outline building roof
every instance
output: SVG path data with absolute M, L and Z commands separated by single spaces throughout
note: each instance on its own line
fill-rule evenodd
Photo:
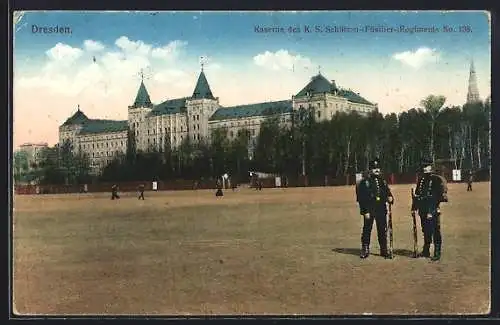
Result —
M 190 98 L 188 97 L 183 97 L 185 98 L 180 98 L 168 100 L 154 106 L 151 112 L 148 113 L 148 116 L 155 116 L 180 113 L 185 111 L 186 104 L 186 100 Z
M 301 97 L 309 95 L 319 94 L 324 93 L 329 93 L 333 94 L 336 89 L 337 95 L 346 98 L 349 102 L 371 105 L 375 105 L 358 94 L 350 90 L 342 89 L 337 87 L 334 81 L 332 82 L 328 81 L 323 75 L 319 74 L 311 78 L 311 80 L 302 90 L 297 93 L 296 97 Z
M 261 103 L 242 105 L 230 107 L 224 107 L 219 109 L 210 117 L 210 121 L 228 119 L 259 116 L 266 116 L 285 113 L 290 113 L 293 109 L 291 100 L 286 100 L 282 101 L 268 102 Z
M 152 101 L 151 103 L 150 97 L 146 88 L 143 82 L 142 80 L 136 96 L 134 103 L 132 107 L 151 107 L 152 105 Z
M 326 93 L 331 93 L 335 90 L 335 86 L 322 75 L 320 74 L 319 74 L 311 78 L 311 81 L 295 96 L 298 97 L 307 96 L 309 92 L 311 95 L 315 94 Z
M 79 109 L 75 113 L 62 124 L 62 126 L 77 125 L 81 124 L 89 120 L 87 116 Z
M 89 134 L 102 133 L 119 132 L 128 130 L 128 120 L 108 120 L 92 119 L 94 120 L 89 120 L 85 123 L 84 123 L 80 134 Z
M 209 85 L 203 70 L 202 70 L 199 76 L 197 83 L 193 92 L 192 99 L 215 99 L 212 93 Z
M 38 143 L 25 143 L 19 146 L 22 147 L 47 147 L 48 145 L 49 144 L 45 142 L 42 142 Z
M 355 103 L 357 103 L 369 105 L 375 105 L 358 94 L 353 92 L 354 91 L 343 89 L 339 89 L 338 92 L 339 95 L 345 98 L 349 101 Z

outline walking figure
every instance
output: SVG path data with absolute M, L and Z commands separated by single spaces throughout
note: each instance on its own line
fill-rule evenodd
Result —
M 144 184 L 140 184 L 138 188 L 138 192 L 139 194 L 138 198 L 140 201 L 140 199 L 144 200 L 145 199 L 144 196 L 144 192 L 145 188 Z
M 112 187 L 112 193 L 111 200 L 118 199 L 120 199 L 120 196 L 118 194 L 118 187 L 115 183 Z
M 423 174 L 418 181 L 413 202 L 412 210 L 415 214 L 417 210 L 420 217 L 422 230 L 424 237 L 424 243 L 422 251 L 418 256 L 427 258 L 430 257 L 430 244 L 434 243 L 434 254 L 431 260 L 436 261 L 441 258 L 442 246 L 442 240 L 440 219 L 441 215 L 440 208 L 440 203 L 444 202 L 448 202 L 447 193 L 447 188 L 445 179 L 433 172 L 432 160 L 425 160 L 423 163 Z
M 217 179 L 216 188 L 217 186 L 216 197 L 218 197 L 223 196 L 223 192 L 222 190 L 223 186 L 221 180 L 219 179 Z
M 394 204 L 394 199 L 386 180 L 382 178 L 381 173 L 379 160 L 375 158 L 369 165 L 370 173 L 360 183 L 357 189 L 357 199 L 360 209 L 360 213 L 363 217 L 363 227 L 361 239 L 362 248 L 360 258 L 367 258 L 370 253 L 370 241 L 371 233 L 374 221 L 376 222 L 378 240 L 380 248 L 380 255 L 387 259 L 392 258 L 387 249 L 387 203 Z
M 467 191 L 472 191 L 473 175 L 472 171 L 469 171 L 469 175 L 467 181 Z

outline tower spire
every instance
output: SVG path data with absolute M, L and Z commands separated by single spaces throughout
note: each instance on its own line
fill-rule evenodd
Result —
M 203 70 L 203 66 L 202 64 L 202 69 L 198 78 L 198 79 L 197 83 L 193 92 L 192 99 L 203 99 L 201 98 L 210 99 L 215 99 L 210 88 L 210 87 Z
M 477 85 L 477 78 L 473 60 L 471 57 L 470 65 L 470 69 L 468 85 L 467 102 L 468 104 L 478 102 L 480 101 L 479 93 Z

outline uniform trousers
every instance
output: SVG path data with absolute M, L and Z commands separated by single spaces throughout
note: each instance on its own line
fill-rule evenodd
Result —
M 363 246 L 370 246 L 371 233 L 374 221 L 376 222 L 378 241 L 381 249 L 384 250 L 387 248 L 387 210 L 385 204 L 382 206 L 378 206 L 370 210 L 370 218 L 363 218 L 364 222 L 361 240 Z
M 442 241 L 441 229 L 440 224 L 440 213 L 435 210 L 431 211 L 432 218 L 427 218 L 427 211 L 424 209 L 419 209 L 419 214 L 421 222 L 422 231 L 424 235 L 424 246 L 428 248 L 432 242 L 436 247 L 441 247 Z

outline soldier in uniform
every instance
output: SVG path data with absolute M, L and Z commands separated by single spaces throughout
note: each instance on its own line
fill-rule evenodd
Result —
M 145 188 L 144 184 L 140 184 L 138 188 L 138 192 L 139 194 L 138 198 L 140 201 L 140 199 L 144 200 L 145 199 L 144 196 L 144 192 Z
M 469 171 L 469 173 L 467 181 L 467 191 L 472 191 L 473 175 L 472 171 Z
M 369 163 L 370 173 L 359 183 L 357 194 L 357 199 L 360 209 L 360 214 L 364 217 L 364 222 L 361 239 L 362 247 L 360 257 L 364 259 L 368 257 L 370 253 L 369 249 L 371 233 L 374 221 L 376 222 L 377 232 L 381 256 L 388 258 L 392 258 L 388 255 L 387 248 L 387 203 L 392 204 L 395 202 L 392 194 L 385 179 L 382 178 L 381 173 L 379 160 L 375 159 Z
M 442 240 L 440 225 L 440 203 L 444 202 L 448 202 L 446 180 L 442 177 L 433 172 L 432 161 L 426 160 L 422 163 L 423 175 L 419 178 L 415 192 L 415 197 L 412 208 L 413 211 L 418 213 L 420 217 L 422 230 L 424 237 L 424 242 L 422 252 L 418 255 L 421 257 L 430 257 L 430 244 L 434 243 L 434 254 L 431 260 L 436 261 L 441 258 Z
M 111 200 L 118 199 L 120 198 L 118 194 L 118 187 L 115 183 L 112 187 L 112 193 Z

